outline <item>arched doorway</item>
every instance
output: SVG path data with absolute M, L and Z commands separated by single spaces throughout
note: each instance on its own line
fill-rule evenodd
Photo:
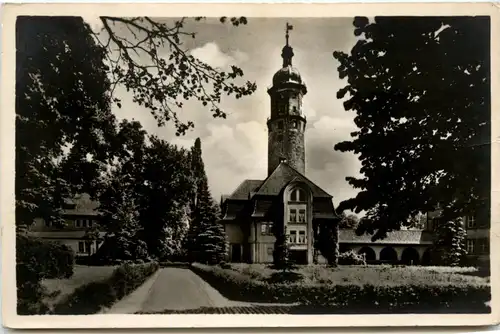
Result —
M 431 263 L 431 252 L 429 248 L 427 249 L 426 249 L 422 256 L 422 259 L 421 264 L 424 265 L 430 265 Z
M 381 262 L 390 263 L 396 263 L 398 259 L 397 254 L 393 247 L 388 246 L 384 248 L 383 248 L 380 253 L 380 260 Z
M 358 254 L 362 254 L 364 255 L 367 262 L 374 261 L 376 260 L 376 255 L 374 250 L 370 247 L 364 246 L 366 247 L 362 247 L 358 252 Z
M 401 260 L 402 263 L 408 265 L 418 265 L 419 263 L 419 256 L 418 252 L 415 248 L 409 247 L 410 248 L 405 248 L 402 253 Z

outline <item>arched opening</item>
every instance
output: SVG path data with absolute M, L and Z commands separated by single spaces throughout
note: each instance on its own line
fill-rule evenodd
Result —
M 408 265 L 418 265 L 419 263 L 419 256 L 418 251 L 414 248 L 410 247 L 403 250 L 401 260 L 402 263 Z
M 427 249 L 426 249 L 422 256 L 422 259 L 421 264 L 424 265 L 430 265 L 431 263 L 431 252 L 429 248 Z
M 396 263 L 398 259 L 397 257 L 397 253 L 394 249 L 394 248 L 388 246 L 388 247 L 383 248 L 380 253 L 380 260 L 381 262 L 390 263 Z
M 374 250 L 370 247 L 364 246 L 366 247 L 362 247 L 358 252 L 358 254 L 363 255 L 364 255 L 365 259 L 367 262 L 376 260 L 376 255 Z
M 293 202 L 306 202 L 306 194 L 304 190 L 299 188 L 294 188 L 290 193 L 290 198 L 289 200 Z

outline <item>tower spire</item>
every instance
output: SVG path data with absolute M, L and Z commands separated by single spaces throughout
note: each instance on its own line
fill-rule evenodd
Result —
M 293 30 L 293 25 L 290 25 L 287 21 L 286 26 L 286 36 L 285 34 L 286 40 L 286 44 L 283 48 L 282 53 L 283 63 L 283 67 L 291 66 L 292 64 L 292 58 L 294 55 L 292 47 L 289 44 L 289 31 Z

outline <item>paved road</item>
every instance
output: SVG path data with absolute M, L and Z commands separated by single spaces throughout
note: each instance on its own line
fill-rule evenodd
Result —
M 202 310 L 225 310 L 245 308 L 252 309 L 259 306 L 260 303 L 252 303 L 232 301 L 227 299 L 198 276 L 188 269 L 171 267 L 161 269 L 151 277 L 140 287 L 107 310 L 103 310 L 103 313 L 114 314 L 152 313 L 168 311 L 166 313 L 183 313 L 188 312 L 197 313 Z M 265 306 L 278 306 L 281 304 L 267 304 L 266 302 Z M 246 311 L 240 313 L 249 313 Z
M 188 269 L 180 268 L 165 268 L 161 270 L 153 284 L 145 300 L 142 304 L 141 311 L 146 312 L 152 312 L 166 310 L 183 310 L 196 309 L 202 307 L 219 307 L 230 306 L 231 302 L 226 299 L 217 291 L 210 286 L 198 276 Z

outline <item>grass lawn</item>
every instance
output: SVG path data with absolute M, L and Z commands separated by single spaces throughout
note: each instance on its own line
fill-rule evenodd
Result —
M 409 284 L 428 285 L 449 285 L 447 284 L 460 285 L 464 284 L 471 285 L 480 285 L 489 284 L 489 277 L 481 277 L 474 274 L 478 271 L 471 267 L 464 268 L 458 267 L 431 267 L 409 266 L 374 265 L 358 266 L 340 266 L 336 268 L 331 268 L 324 265 L 310 265 L 308 266 L 299 266 L 293 271 L 303 276 L 300 280 L 302 284 L 332 284 L 336 285 L 349 284 L 357 284 L 362 285 L 369 284 L 377 286 L 387 285 L 392 286 Z M 267 281 L 277 271 L 272 269 L 270 265 L 262 264 L 231 264 L 231 270 L 255 280 L 262 281 Z
M 66 296 L 72 293 L 76 288 L 89 283 L 105 279 L 111 276 L 116 267 L 117 266 L 88 266 L 74 265 L 74 273 L 72 277 L 68 279 L 48 279 L 43 281 L 42 285 L 46 288 L 49 295 L 46 299 L 46 302 L 50 305 L 54 305 L 58 303 Z

